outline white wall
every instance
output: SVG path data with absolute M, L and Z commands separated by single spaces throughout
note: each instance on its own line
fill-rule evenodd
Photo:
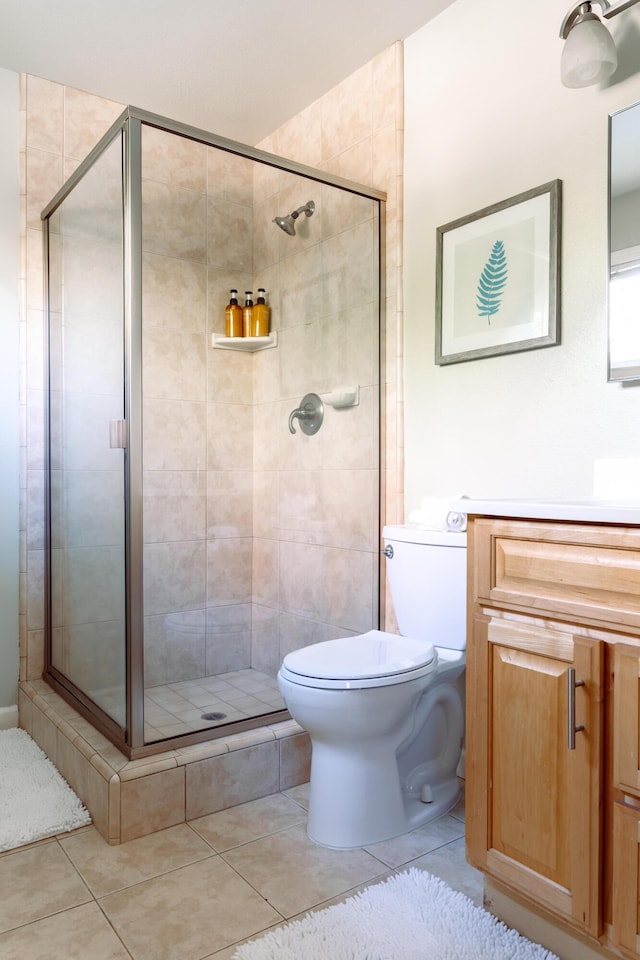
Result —
M 19 223 L 18 146 L 18 75 L 0 68 L 0 210 L 0 455 L 1 459 L 0 482 L 0 727 L 7 725 L 5 721 L 17 703 L 17 686 L 19 667 L 18 626 L 18 578 L 19 562 L 18 539 L 19 520 L 18 513 L 19 498 L 18 463 L 18 249 Z
M 565 90 L 558 77 L 562 42 L 557 35 L 566 5 L 558 0 L 540 0 L 534 6 L 521 0 L 504 5 L 503 0 L 459 0 L 405 42 L 405 505 L 408 514 L 425 495 L 440 496 L 462 491 L 477 496 L 585 497 L 592 495 L 594 459 L 638 456 L 640 452 L 640 385 L 607 384 L 606 313 L 608 114 L 640 99 L 640 15 L 636 7 L 609 22 L 620 50 L 628 46 L 635 62 L 631 78 L 602 89 Z M 434 365 L 436 227 L 556 178 L 563 180 L 562 330 L 560 346 L 440 367 Z

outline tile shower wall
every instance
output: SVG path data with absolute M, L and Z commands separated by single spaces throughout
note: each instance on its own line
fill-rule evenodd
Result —
M 143 262 L 144 542 L 145 686 L 151 686 L 250 667 L 252 494 L 252 358 L 211 349 L 209 333 L 223 310 L 231 286 L 250 286 L 252 265 L 252 163 L 157 129 L 143 127 L 142 146 Z
M 285 448 L 277 463 L 270 461 L 271 445 L 259 441 L 276 421 L 285 425 L 291 407 L 308 389 L 327 390 L 343 379 L 341 367 L 319 367 L 317 385 L 297 381 L 297 360 L 310 326 L 300 319 L 300 298 L 313 300 L 313 283 L 306 292 L 295 288 L 298 257 L 305 258 L 312 277 L 318 250 L 306 246 L 292 254 L 289 239 L 266 220 L 312 198 L 270 181 L 272 171 L 266 167 L 251 181 L 229 156 L 205 149 L 206 157 L 185 159 L 150 142 L 145 161 L 145 196 L 148 201 L 163 198 L 163 216 L 173 209 L 171 191 L 183 190 L 199 216 L 200 234 L 180 234 L 180 250 L 166 248 L 166 225 L 153 220 L 156 203 L 149 204 L 144 257 L 145 375 L 148 379 L 146 426 L 152 437 L 154 420 L 163 424 L 162 442 L 146 450 L 146 562 L 161 591 L 174 590 L 177 602 L 168 611 L 150 594 L 147 629 L 157 653 L 149 664 L 149 682 L 175 679 L 173 653 L 176 636 L 187 644 L 189 668 L 213 673 L 236 668 L 229 655 L 272 670 L 287 647 L 331 635 L 337 608 L 342 632 L 367 628 L 373 596 L 373 554 L 361 549 L 372 522 L 371 464 L 358 459 L 358 444 L 344 426 L 352 460 L 338 465 L 308 493 L 308 470 L 320 446 L 301 470 L 301 446 Z M 21 680 L 38 678 L 43 668 L 44 479 L 42 258 L 39 212 L 120 112 L 122 105 L 33 77 L 22 77 L 21 98 L 24 149 L 21 155 L 23 216 L 21 271 L 21 404 L 23 409 L 21 503 Z M 400 237 L 401 233 L 402 47 L 397 43 L 277 131 L 261 147 L 387 191 L 386 258 L 386 328 L 383 349 L 383 517 L 391 522 L 402 518 L 401 361 Z M 285 346 L 252 357 L 209 349 L 203 330 L 222 332 L 222 312 L 230 286 L 244 287 L 256 269 L 256 281 L 270 291 L 276 328 L 281 323 Z M 368 370 L 370 358 L 356 333 L 369 308 L 352 285 L 317 324 L 319 351 L 333 340 L 341 357 L 346 346 Z M 229 245 L 211 243 L 202 254 L 202 226 L 208 236 L 215 222 L 232 214 L 245 224 L 255 198 L 252 264 L 226 260 Z M 163 358 L 175 358 L 179 328 L 180 346 L 204 372 L 204 384 L 173 363 L 169 379 L 161 375 Z M 336 210 L 342 238 L 350 231 L 358 244 L 370 229 L 350 210 Z M 253 404 L 255 447 L 234 442 L 235 430 Z M 184 562 L 197 563 L 196 594 L 186 593 L 174 575 Z M 353 563 L 358 554 L 365 583 L 356 608 L 351 606 Z M 360 409 L 373 419 L 371 379 L 361 367 L 363 394 Z M 322 256 L 343 258 L 339 240 L 326 233 Z M 193 412 L 198 428 L 181 449 L 182 426 Z M 314 586 L 301 609 L 297 577 Z M 323 194 L 316 194 L 318 223 L 326 224 Z M 308 519 L 300 523 L 300 497 L 307 499 Z M 347 529 L 327 522 L 337 516 L 350 518 Z M 165 509 L 185 498 L 189 510 Z M 168 444 L 177 445 L 169 460 L 162 458 Z M 313 441 L 298 432 L 292 441 Z M 331 444 L 324 444 L 323 456 L 331 456 Z M 249 634 L 252 602 L 254 633 Z M 251 558 L 250 533 L 256 537 Z
M 273 674 L 288 651 L 305 644 L 371 629 L 377 620 L 378 426 L 378 272 L 377 220 L 372 218 L 375 205 L 369 200 L 296 178 L 271 176 L 257 185 L 255 216 L 266 242 L 256 246 L 255 274 L 267 278 L 275 325 L 278 330 L 278 348 L 255 355 L 254 420 L 254 482 L 253 629 L 252 666 Z M 360 386 L 360 404 L 340 411 L 325 404 L 324 422 L 318 434 L 308 437 L 298 428 L 293 436 L 288 429 L 288 416 L 308 391 L 323 395 L 346 384 Z M 271 220 L 276 213 L 295 209 L 313 198 L 316 208 L 313 217 L 298 223 L 296 237 L 274 229 Z
M 370 250 L 371 230 L 364 202 L 323 186 L 321 195 L 303 194 L 308 185 L 287 183 L 284 189 L 267 170 L 256 185 L 256 218 L 262 207 L 283 214 L 312 198 L 319 207 L 303 237 L 271 236 L 256 248 L 256 271 L 261 265 L 278 297 L 282 332 L 278 349 L 257 356 L 255 380 L 254 605 L 253 658 L 259 669 L 273 670 L 290 648 L 370 628 L 376 586 L 365 588 L 367 575 L 376 576 L 377 556 L 368 552 L 377 518 L 377 487 L 372 462 L 376 358 L 371 338 L 373 305 L 368 277 L 345 274 L 349 243 L 360 264 L 363 246 Z M 402 388 L 402 187 L 403 69 L 402 44 L 397 42 L 258 144 L 272 152 L 387 192 L 385 240 L 385 325 L 381 334 L 382 445 L 382 523 L 403 521 Z M 317 437 L 289 436 L 285 424 L 289 412 L 309 390 L 320 393 L 355 382 L 361 384 L 361 406 L 354 411 L 326 409 L 326 422 Z M 383 626 L 390 630 L 398 629 L 383 579 Z M 321 218 L 323 243 L 313 243 L 316 216 Z M 299 360 L 311 352 L 317 357 L 312 373 Z M 265 445 L 259 441 L 264 434 L 272 439 Z M 302 288 L 298 277 L 311 278 Z

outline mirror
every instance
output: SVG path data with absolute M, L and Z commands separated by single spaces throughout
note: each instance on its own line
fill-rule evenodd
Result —
M 608 381 L 640 379 L 640 104 L 635 104 L 609 117 L 609 282 L 608 367 Z

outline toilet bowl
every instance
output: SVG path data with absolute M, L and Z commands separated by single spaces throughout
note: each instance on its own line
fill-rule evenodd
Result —
M 339 638 L 295 650 L 284 658 L 278 677 L 280 691 L 292 717 L 309 733 L 312 745 L 308 834 L 313 841 L 338 850 L 368 845 L 403 834 L 447 812 L 458 801 L 459 784 L 456 772 L 463 743 L 464 713 L 466 534 L 446 534 L 401 526 L 384 528 L 385 545 L 393 548 L 386 568 L 402 635 L 373 630 L 359 636 Z

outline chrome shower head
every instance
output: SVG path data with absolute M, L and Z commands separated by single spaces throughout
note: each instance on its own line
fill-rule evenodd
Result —
M 295 222 L 303 212 L 307 218 L 312 216 L 315 210 L 315 202 L 309 201 L 308 203 L 294 211 L 286 217 L 274 217 L 273 222 L 281 229 L 290 236 L 296 235 Z

